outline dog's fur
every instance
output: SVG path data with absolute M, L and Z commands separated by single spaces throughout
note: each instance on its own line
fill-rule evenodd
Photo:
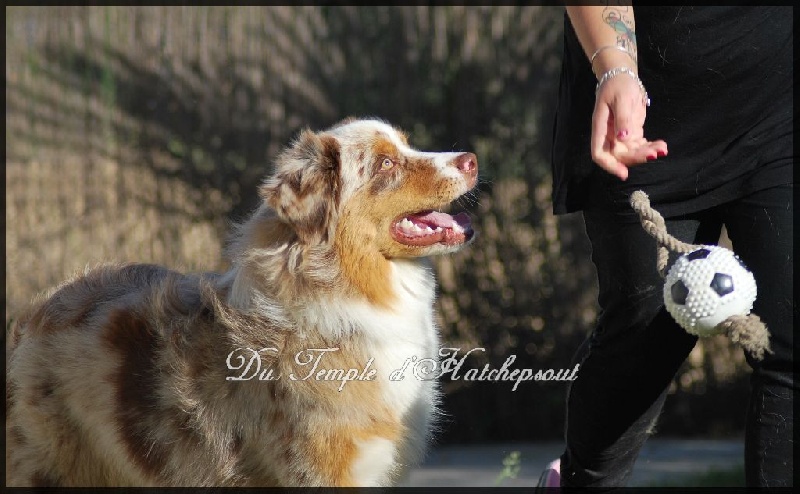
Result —
M 400 131 L 377 119 L 348 119 L 318 134 L 306 129 L 277 159 L 274 174 L 258 189 L 264 202 L 236 231 L 229 248 L 232 269 L 224 274 L 183 275 L 158 266 L 138 264 L 98 267 L 60 286 L 31 310 L 7 336 L 7 485 L 20 486 L 299 486 L 391 485 L 423 457 L 438 399 L 436 380 L 418 380 L 409 369 L 403 380 L 389 381 L 389 375 L 409 358 L 437 358 L 439 342 L 433 314 L 434 278 L 425 256 L 455 251 L 472 240 L 472 232 L 463 216 L 413 213 L 443 207 L 475 187 L 478 161 L 472 153 L 425 153 L 412 149 Z M 319 370 L 365 369 L 372 358 L 373 380 L 341 382 L 327 374 L 305 378 L 322 349 L 334 349 L 319 357 Z M 225 379 L 256 372 L 255 352 L 260 350 L 261 370 L 274 369 L 273 379 Z M 443 230 L 425 234 L 409 230 L 405 217 Z

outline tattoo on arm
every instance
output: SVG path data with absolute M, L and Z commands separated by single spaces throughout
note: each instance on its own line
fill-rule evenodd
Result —
M 633 20 L 631 16 L 631 10 L 630 6 L 624 5 L 609 5 L 602 11 L 603 21 L 615 31 L 617 38 L 617 46 L 628 50 L 635 62 L 638 57 L 638 51 Z

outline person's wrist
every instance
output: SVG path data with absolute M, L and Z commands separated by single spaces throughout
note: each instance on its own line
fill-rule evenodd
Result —
M 618 67 L 626 67 L 638 75 L 638 68 L 636 63 L 629 52 L 613 49 L 608 49 L 597 52 L 591 65 L 595 77 L 599 80 L 602 75 L 612 69 Z
M 646 90 L 643 83 L 634 70 L 626 66 L 617 66 L 606 71 L 599 75 L 597 84 L 595 90 L 595 94 L 599 93 L 601 88 L 611 80 L 617 77 L 624 77 L 629 78 L 637 84 L 642 96 L 642 102 L 644 105 L 649 107 L 651 103 L 648 92 Z

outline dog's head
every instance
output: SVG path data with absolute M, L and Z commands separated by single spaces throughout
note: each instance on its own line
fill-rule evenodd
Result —
M 468 216 L 464 213 L 453 215 L 440 211 L 456 199 L 469 192 L 476 184 L 478 171 L 477 159 L 474 154 L 461 152 L 422 152 L 411 147 L 402 132 L 383 121 L 368 119 L 348 119 L 318 134 L 306 129 L 278 158 L 275 172 L 260 189 L 260 194 L 281 220 L 292 226 L 300 241 L 310 244 L 337 242 L 361 249 L 375 249 L 388 258 L 425 256 L 453 251 L 470 242 L 475 236 Z

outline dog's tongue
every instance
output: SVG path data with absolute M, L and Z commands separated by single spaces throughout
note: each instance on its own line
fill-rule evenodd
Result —
M 407 245 L 420 246 L 427 246 L 439 243 L 447 245 L 456 245 L 465 241 L 473 235 L 470 217 L 465 211 L 455 215 L 430 210 L 408 215 L 400 221 L 395 223 L 392 232 L 396 240 Z
M 459 213 L 454 216 L 438 211 L 431 211 L 429 212 L 414 216 L 415 221 L 423 222 L 433 227 L 452 228 L 457 225 L 466 230 L 471 224 L 470 216 L 464 212 Z

